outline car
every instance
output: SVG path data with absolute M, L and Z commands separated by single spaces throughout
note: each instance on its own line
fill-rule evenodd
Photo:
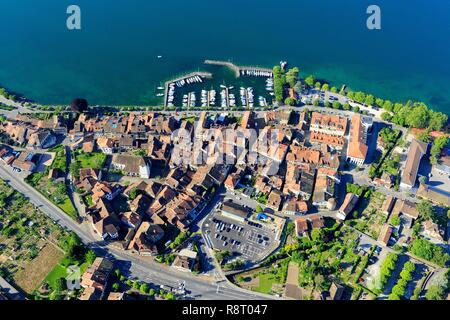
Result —
M 269 241 L 269 237 L 266 236 L 262 238 L 266 241 Z

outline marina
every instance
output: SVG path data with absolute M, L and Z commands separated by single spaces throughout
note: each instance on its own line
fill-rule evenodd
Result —
M 164 98 L 164 106 L 168 108 L 181 108 L 189 110 L 193 108 L 222 109 L 234 108 L 241 109 L 250 109 L 258 107 L 266 107 L 272 103 L 273 97 L 273 74 L 272 69 L 249 66 L 237 66 L 230 62 L 214 60 L 205 60 L 205 65 L 212 67 L 211 72 L 193 72 L 181 77 L 176 78 L 166 82 Z M 161 97 L 161 92 L 156 95 Z

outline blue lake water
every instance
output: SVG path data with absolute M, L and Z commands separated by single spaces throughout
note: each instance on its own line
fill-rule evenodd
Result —
M 348 84 L 352 89 L 366 91 L 391 100 L 421 100 L 436 109 L 450 113 L 450 18 L 450 2 L 443 0 L 319 0 L 315 1 L 295 0 L 170 0 L 0 0 L 0 39 L 0 85 L 45 104 L 66 104 L 74 97 L 85 97 L 93 104 L 108 104 L 123 105 L 140 104 L 149 105 L 157 103 L 154 90 L 161 82 L 181 73 L 201 69 L 204 59 L 229 59 L 238 64 L 251 64 L 271 67 L 283 59 L 301 68 L 303 76 L 312 73 L 337 85 Z M 82 11 L 82 31 L 69 31 L 66 27 L 66 10 L 69 4 L 78 4 Z M 382 31 L 371 31 L 366 28 L 366 9 L 369 4 L 378 4 L 382 11 Z

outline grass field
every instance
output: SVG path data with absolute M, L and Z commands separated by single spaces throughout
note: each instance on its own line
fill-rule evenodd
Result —
M 253 290 L 262 293 L 268 294 L 271 293 L 273 284 L 276 283 L 275 278 L 274 280 L 273 275 L 269 274 L 260 274 L 259 277 L 259 287 L 257 287 Z
M 81 168 L 85 168 L 102 169 L 105 163 L 107 156 L 101 152 L 97 152 L 91 153 L 90 154 L 78 152 L 75 156 L 76 160 L 79 164 Z
M 39 253 L 39 254 L 36 258 L 26 265 L 24 269 L 17 273 L 14 277 L 15 283 L 25 292 L 29 294 L 33 292 L 42 282 L 46 277 L 47 275 L 62 258 L 64 254 L 58 249 L 51 244 L 47 244 Z
M 65 278 L 67 275 L 67 267 L 62 264 L 63 261 L 60 261 L 48 274 L 44 280 L 43 282 L 47 282 L 52 289 L 56 291 L 56 281 L 61 278 Z M 83 274 L 89 266 L 87 263 L 83 263 L 80 267 L 80 275 L 84 275 Z

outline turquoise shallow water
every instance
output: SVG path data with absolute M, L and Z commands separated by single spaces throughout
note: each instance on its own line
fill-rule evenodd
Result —
M 293 65 L 298 65 L 305 74 L 313 73 L 338 85 L 345 83 L 356 90 L 362 90 L 395 100 L 422 100 L 436 109 L 450 113 L 450 40 L 450 2 L 442 0 L 340 0 L 286 0 L 282 2 L 273 0 L 173 0 L 169 1 L 151 0 L 1 0 L 0 36 L 2 40 L 0 50 L 0 85 L 46 104 L 68 103 L 75 96 L 87 97 L 91 104 L 113 104 L 120 105 L 157 103 L 154 90 L 161 82 L 178 74 L 202 68 L 203 59 L 230 59 L 238 64 L 250 64 L 272 66 L 282 60 L 287 60 Z M 82 31 L 68 31 L 65 26 L 66 9 L 69 4 L 78 4 L 82 10 Z M 369 31 L 365 26 L 367 5 L 378 3 L 382 10 L 382 31 Z

